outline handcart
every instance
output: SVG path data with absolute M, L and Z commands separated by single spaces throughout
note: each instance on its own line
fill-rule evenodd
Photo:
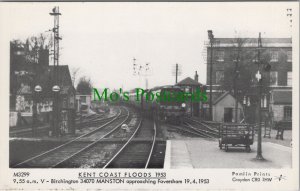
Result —
M 224 124 L 220 125 L 219 130 L 219 138 L 220 136 L 219 143 L 219 147 L 220 149 L 225 148 L 226 153 L 228 151 L 229 147 L 245 147 L 246 152 L 250 152 L 251 150 L 250 145 L 253 145 L 254 133 L 254 129 L 252 125 L 246 124 L 241 124 L 232 123 L 228 124 Z

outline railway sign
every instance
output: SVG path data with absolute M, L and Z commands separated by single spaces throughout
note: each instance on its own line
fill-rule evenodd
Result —
M 260 71 L 257 71 L 256 75 L 255 75 L 258 81 L 260 81 L 261 77 L 262 77 L 260 73 Z

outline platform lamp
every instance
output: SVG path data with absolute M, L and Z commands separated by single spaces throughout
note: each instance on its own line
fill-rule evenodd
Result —
M 59 135 L 58 134 L 59 124 L 58 126 L 59 116 L 59 112 L 60 114 L 58 107 L 59 107 L 58 103 L 59 101 L 59 97 L 60 87 L 58 85 L 54 85 L 52 88 L 53 94 L 54 94 L 53 107 L 53 125 L 52 129 L 55 136 Z
M 256 159 L 259 160 L 264 160 L 263 156 L 262 155 L 262 146 L 261 127 L 261 96 L 262 80 L 262 76 L 260 72 L 260 70 L 258 70 L 255 76 L 258 82 L 258 113 L 258 137 L 257 150 L 257 154 Z
M 262 49 L 261 37 L 261 33 L 259 33 L 258 43 L 258 47 L 257 49 L 258 51 L 257 56 L 258 60 L 257 65 L 257 71 L 255 76 L 257 80 L 258 86 L 258 103 L 257 101 L 258 107 L 258 132 L 257 149 L 257 154 L 256 159 L 261 161 L 265 159 L 263 158 L 262 153 L 262 145 L 261 128 L 261 106 L 262 82 L 261 65 L 261 59 L 260 54 L 261 54 L 260 50 Z
M 262 135 L 261 124 L 261 107 L 262 101 L 261 97 L 262 93 L 262 89 L 263 83 L 262 84 L 263 78 L 261 72 L 269 72 L 271 68 L 271 67 L 270 63 L 265 61 L 261 59 L 261 52 L 259 52 L 263 49 L 262 46 L 261 33 L 259 33 L 258 44 L 258 60 L 257 65 L 258 63 L 258 68 L 257 72 L 255 76 L 258 81 L 258 129 L 259 127 L 258 131 L 257 152 L 256 160 L 264 161 L 265 160 L 263 156 L 262 155 L 262 138 L 261 133 Z
M 33 124 L 32 129 L 32 133 L 34 136 L 36 132 L 37 122 L 37 106 L 38 98 L 40 95 L 38 94 L 42 91 L 42 87 L 40 85 L 36 85 L 34 88 L 33 96 L 32 117 L 32 122 Z

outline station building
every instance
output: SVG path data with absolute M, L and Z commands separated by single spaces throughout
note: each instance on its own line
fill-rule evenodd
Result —
M 67 133 L 75 130 L 71 130 L 75 125 L 75 88 L 73 87 L 68 65 L 62 65 L 54 67 L 49 65 L 49 49 L 42 47 L 38 47 L 35 55 L 29 54 L 28 48 L 26 45 L 16 45 L 11 42 L 10 55 L 10 126 L 31 126 L 32 122 L 33 110 L 34 101 L 37 106 L 37 113 L 38 123 L 43 124 L 51 124 L 54 97 L 54 93 L 51 88 L 56 84 L 60 87 L 58 102 L 60 112 L 60 123 L 64 128 Z M 41 88 L 38 92 L 34 89 L 37 85 Z
M 200 91 L 204 91 L 205 89 L 204 85 L 198 82 L 198 75 L 196 70 L 195 75 L 193 80 L 191 77 L 189 77 L 185 78 L 176 84 L 176 86 L 178 86 L 182 88 L 185 92 L 191 93 L 195 93 L 198 88 Z M 191 116 L 198 117 L 201 115 L 202 109 L 202 102 L 194 102 L 190 101 L 186 103 L 186 112 L 187 116 Z

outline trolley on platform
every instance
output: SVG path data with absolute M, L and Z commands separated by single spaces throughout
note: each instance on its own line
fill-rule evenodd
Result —
M 225 148 L 226 153 L 230 147 L 245 147 L 246 151 L 249 152 L 251 151 L 250 145 L 254 144 L 253 143 L 254 135 L 254 127 L 248 124 L 239 124 L 231 123 L 229 124 L 224 124 L 220 125 L 219 134 L 220 139 L 219 140 L 219 147 L 220 149 Z

